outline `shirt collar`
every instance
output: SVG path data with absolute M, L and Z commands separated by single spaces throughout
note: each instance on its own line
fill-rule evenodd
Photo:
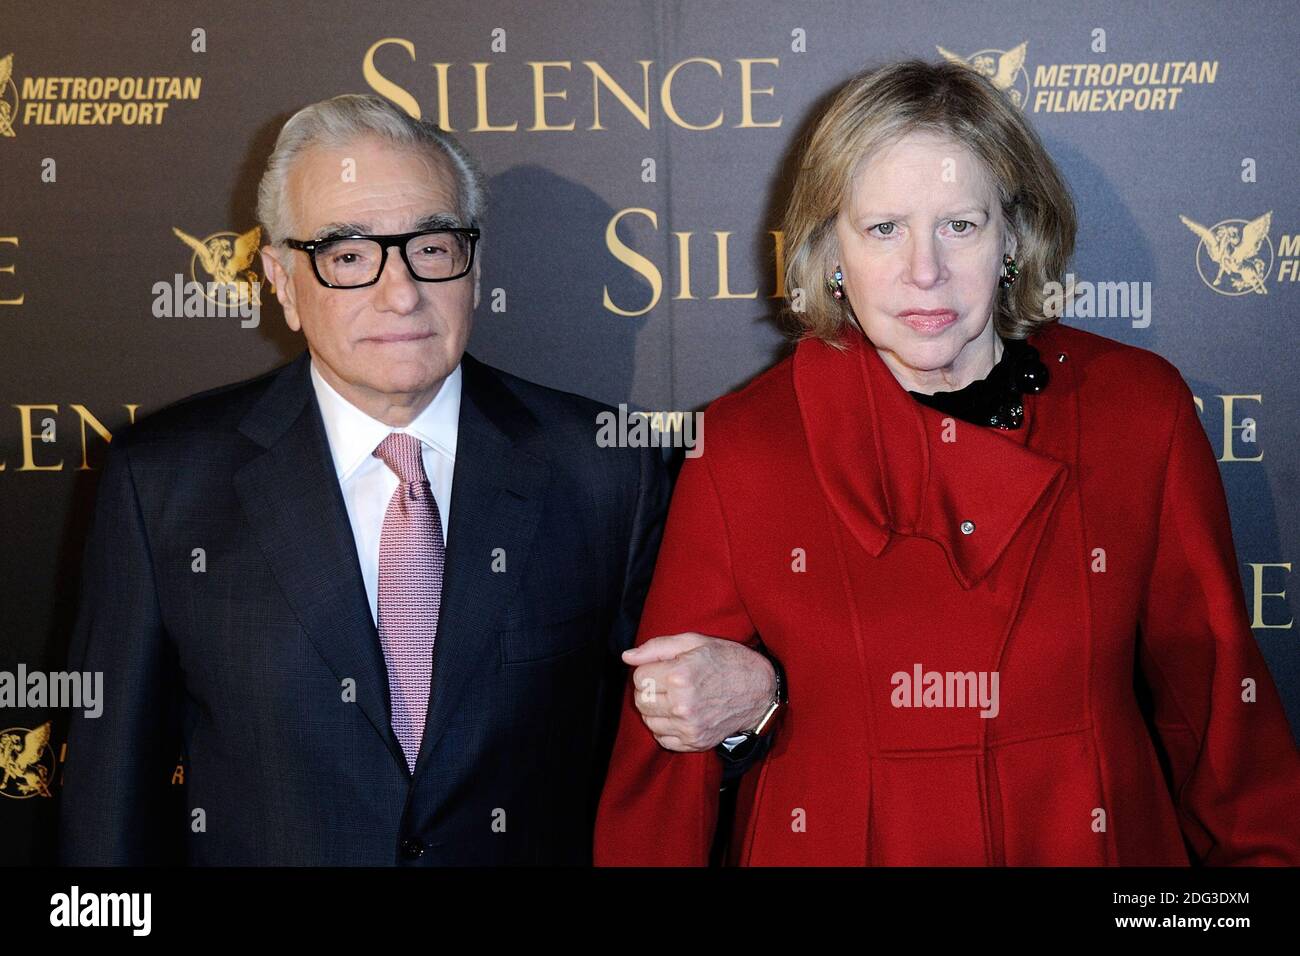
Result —
M 337 477 L 340 482 L 346 481 L 367 459 L 387 435 L 395 431 L 410 433 L 454 461 L 456 453 L 462 379 L 462 369 L 459 363 L 443 382 L 435 396 L 410 425 L 402 428 L 395 428 L 366 414 L 339 394 L 321 375 L 312 360 L 310 371 L 312 382 L 321 412 Z

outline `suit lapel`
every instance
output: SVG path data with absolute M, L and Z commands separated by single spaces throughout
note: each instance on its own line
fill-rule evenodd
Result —
M 310 378 L 309 356 L 306 352 L 283 370 L 239 426 L 242 433 L 267 449 L 236 472 L 234 482 L 243 510 L 277 582 L 309 638 L 339 681 L 355 680 L 356 702 L 401 766 L 406 766 L 391 726 L 386 673 L 379 641 L 370 612 L 351 529 Z
M 493 371 L 466 354 L 462 361 L 463 383 L 448 533 L 448 544 L 429 707 L 420 753 L 414 773 L 417 777 L 455 716 L 471 678 L 499 665 L 500 655 L 495 626 L 498 616 L 517 588 L 535 535 L 550 476 L 538 423 Z M 494 558 L 499 552 L 506 562 L 504 571 L 493 571 Z

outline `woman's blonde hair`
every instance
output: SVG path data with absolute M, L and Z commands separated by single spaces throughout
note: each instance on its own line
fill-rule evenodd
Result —
M 993 319 L 997 333 L 1009 338 L 1024 338 L 1037 326 L 1055 319 L 1044 312 L 1048 281 L 1060 282 L 1074 246 L 1077 217 L 1067 185 L 1040 140 L 1020 112 L 987 79 L 972 68 L 951 62 L 933 63 L 913 59 L 859 72 L 841 88 L 806 140 L 782 225 L 785 245 L 787 313 L 803 335 L 836 343 L 853 321 L 847 298 L 835 299 L 826 286 L 838 256 L 835 223 L 859 165 L 875 151 L 914 131 L 942 134 L 965 145 L 984 166 L 996 188 L 1005 222 L 1016 239 L 1017 281 L 997 297 Z

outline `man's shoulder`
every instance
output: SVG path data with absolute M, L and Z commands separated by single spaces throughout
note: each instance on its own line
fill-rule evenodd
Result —
M 294 361 L 242 380 L 217 386 L 183 397 L 139 418 L 134 424 L 114 435 L 113 442 L 122 446 L 139 447 L 152 444 L 168 444 L 180 441 L 191 442 L 205 437 L 229 436 L 238 432 L 240 424 L 277 379 L 293 370 L 304 360 L 300 355 Z
M 553 473 L 586 485 L 611 483 L 635 490 L 644 471 L 651 470 L 648 456 L 660 457 L 660 448 L 616 445 L 600 441 L 602 415 L 619 412 L 614 406 L 568 391 L 532 382 L 466 354 L 463 360 L 462 402 L 473 401 L 509 433 L 519 438 L 525 451 L 548 462 Z M 466 419 L 462 410 L 462 429 Z
M 596 442 L 603 414 L 618 414 L 618 409 L 612 405 L 575 393 L 531 381 L 465 354 L 463 361 L 462 401 L 468 398 L 491 410 L 495 416 L 509 420 L 542 446 L 546 457 L 581 461 L 590 456 L 608 457 Z
M 534 416 L 540 424 L 585 424 L 594 427 L 596 417 L 600 412 L 610 410 L 611 406 L 579 394 L 536 383 L 475 358 L 467 353 L 463 359 L 466 375 L 464 388 L 478 388 L 511 398 Z

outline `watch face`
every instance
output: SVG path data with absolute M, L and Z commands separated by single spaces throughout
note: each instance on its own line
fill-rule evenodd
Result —
M 747 733 L 741 736 L 741 741 L 729 749 L 720 744 L 716 749 L 725 759 L 736 762 L 746 759 L 754 750 L 760 738 L 756 733 Z M 727 738 L 728 742 L 736 738 Z

